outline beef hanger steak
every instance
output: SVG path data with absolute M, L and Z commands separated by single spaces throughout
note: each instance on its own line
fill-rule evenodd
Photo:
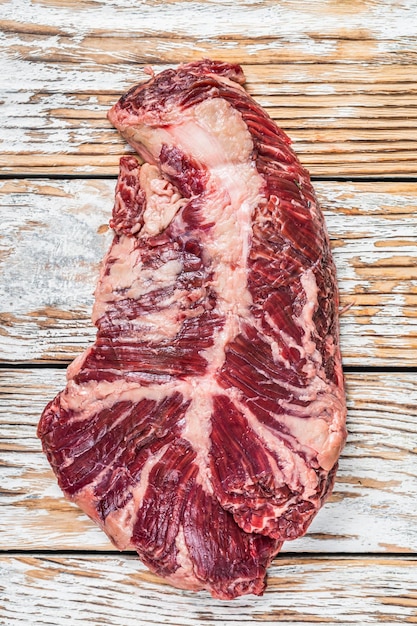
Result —
M 37 432 L 65 497 L 78 504 L 106 533 L 119 549 L 136 550 L 145 565 L 177 587 L 194 590 L 207 589 L 216 598 L 230 599 L 246 593 L 263 593 L 266 569 L 284 541 L 302 536 L 331 491 L 340 453 L 344 443 L 346 408 L 339 342 L 337 282 L 325 224 L 308 175 L 290 147 L 289 139 L 243 88 L 244 76 L 239 65 L 206 60 L 163 71 L 127 92 L 109 111 L 109 119 L 139 155 L 122 157 L 111 224 L 115 235 L 101 268 L 92 316 L 97 328 L 97 341 L 69 366 L 66 388 L 44 409 Z

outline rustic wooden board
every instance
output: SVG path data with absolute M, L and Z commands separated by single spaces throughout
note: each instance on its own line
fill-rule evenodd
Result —
M 417 498 L 415 425 L 417 416 L 417 373 L 379 373 L 347 374 L 349 416 L 348 420 L 349 438 L 341 459 L 338 477 L 333 495 L 314 521 L 306 537 L 285 545 L 285 551 L 326 553 L 417 552 L 417 528 L 415 524 L 415 503 Z M 36 436 L 36 425 L 44 406 L 65 384 L 65 371 L 51 368 L 35 369 L 0 370 L 0 504 L 1 508 L 0 529 L 3 545 L 9 549 L 61 549 L 109 550 L 113 547 L 100 530 L 76 507 L 63 499 Z
M 191 626 L 203 624 L 222 626 L 248 626 L 254 622 L 269 626 L 278 623 L 297 625 L 314 624 L 417 623 L 417 561 L 415 557 L 391 558 L 357 558 L 335 557 L 331 558 L 296 556 L 276 559 L 269 570 L 268 587 L 262 598 L 251 596 L 231 601 L 212 600 L 205 592 L 194 593 L 175 590 L 147 571 L 134 556 L 71 556 L 65 555 L 20 554 L 12 556 L 0 556 L 0 612 L 5 626 L 41 624 L 45 626 L 53 624 L 127 626 L 168 624 L 175 626 Z
M 413 19 L 417 14 L 412 2 L 337 2 L 303 3 L 292 0 L 284 2 L 151 2 L 79 2 L 74 12 L 74 3 L 49 0 L 29 7 L 27 2 L 13 0 L 0 4 L 0 25 L 4 32 L 5 53 L 2 66 L 8 81 L 0 114 L 0 169 L 3 173 L 116 174 L 119 155 L 126 151 L 126 145 L 106 120 L 107 109 L 131 84 L 145 79 L 144 66 L 152 64 L 158 69 L 208 56 L 243 64 L 248 80 L 247 89 L 289 133 L 303 162 L 316 176 L 415 176 L 417 161 L 417 139 L 412 130 L 416 127 L 417 107 L 416 59 L 417 49 Z
M 0 5 L 2 56 L 0 83 L 0 175 L 7 179 L 1 182 L 0 289 L 0 531 L 0 623 L 5 626 L 174 624 L 178 626 L 265 623 L 314 624 L 417 623 L 416 436 L 417 371 L 417 319 L 417 184 L 413 184 L 417 170 L 417 52 L 415 0 L 357 0 L 309 2 L 298 0 L 149 0 L 4 0 Z M 89 519 L 62 498 L 34 432 L 44 404 L 64 385 L 65 371 L 55 366 L 69 361 L 95 339 L 89 316 L 99 263 L 111 239 L 108 223 L 119 156 L 129 149 L 106 119 L 107 110 L 130 85 L 148 78 L 143 69 L 150 64 L 157 70 L 207 56 L 243 64 L 248 90 L 293 139 L 295 150 L 317 180 L 316 187 L 326 215 L 337 265 L 343 306 L 351 305 L 341 320 L 343 360 L 348 369 L 349 439 L 342 456 L 335 492 L 303 538 L 287 546 L 271 568 L 268 590 L 263 598 L 246 597 L 232 602 L 213 601 L 206 595 L 176 591 L 149 573 L 132 554 L 119 555 Z M 75 180 L 53 180 L 65 176 Z
M 72 180 L 58 181 L 46 180 L 14 180 L 0 182 L 0 205 L 2 212 L 2 233 L 0 237 L 0 262 L 2 311 L 0 315 L 0 359 L 5 362 L 67 362 L 94 340 L 95 330 L 90 321 L 93 293 L 100 263 L 112 237 L 107 225 L 112 208 L 115 180 Z M 316 182 L 318 195 L 325 212 L 338 270 L 342 307 L 352 305 L 341 319 L 342 347 L 345 365 L 417 365 L 417 248 L 417 183 L 380 183 L 376 189 L 373 183 Z

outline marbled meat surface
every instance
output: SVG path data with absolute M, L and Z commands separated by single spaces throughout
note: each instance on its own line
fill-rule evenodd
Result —
M 335 271 L 324 221 L 306 170 L 300 164 L 286 135 L 245 91 L 243 70 L 237 65 L 206 60 L 166 70 L 130 90 L 112 108 L 108 117 L 139 155 L 122 157 L 111 224 L 115 237 L 103 262 L 95 296 L 93 319 L 97 327 L 97 341 L 69 366 L 67 386 L 45 409 L 37 431 L 63 493 L 96 521 L 120 550 L 135 549 L 145 564 L 172 584 L 187 589 L 208 589 L 214 597 L 229 599 L 247 593 L 262 594 L 266 569 L 284 541 L 302 536 L 332 488 L 339 455 L 345 440 L 345 400 L 338 331 L 338 298 Z

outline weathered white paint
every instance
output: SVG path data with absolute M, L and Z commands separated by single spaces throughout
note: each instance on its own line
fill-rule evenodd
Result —
M 376 623 L 393 624 L 415 621 L 415 578 L 417 563 L 415 558 L 342 558 L 298 557 L 277 559 L 270 568 L 269 585 L 263 598 L 249 596 L 231 601 L 215 601 L 204 592 L 199 593 L 175 590 L 147 572 L 134 556 L 111 557 L 89 556 L 84 557 L 28 555 L 0 556 L 0 572 L 2 583 L 0 599 L 4 626 L 43 625 L 56 624 L 87 625 L 104 623 L 109 626 L 127 626 L 168 624 L 178 626 L 198 626 L 202 624 L 221 626 L 236 624 L 247 626 L 259 621 L 266 626 L 282 623 L 303 626 L 307 623 L 352 624 Z
M 161 26 L 165 33 L 189 36 L 198 32 L 200 38 L 210 40 L 225 34 L 258 37 L 273 35 L 307 39 L 314 35 L 313 43 L 319 33 L 326 36 L 338 34 L 343 29 L 365 33 L 374 38 L 393 39 L 399 37 L 414 36 L 415 3 L 411 0 L 380 2 L 369 1 L 350 5 L 336 5 L 330 0 L 326 0 L 318 5 L 293 1 L 278 4 L 270 0 L 266 2 L 235 2 L 228 0 L 213 2 L 135 2 L 128 0 L 117 2 L 79 2 L 74 12 L 72 2 L 49 2 L 44 4 L 29 0 L 10 0 L 0 5 L 0 18 L 9 19 L 12 14 L 14 21 L 26 24 L 46 24 L 74 37 L 77 44 L 92 31 L 109 30 L 121 32 L 130 32 L 135 28 L 148 35 L 161 32 Z

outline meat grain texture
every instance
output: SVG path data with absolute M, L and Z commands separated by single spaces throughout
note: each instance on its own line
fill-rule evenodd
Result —
M 114 240 L 103 262 L 95 296 L 93 319 L 98 329 L 96 342 L 69 366 L 66 388 L 44 409 L 37 432 L 65 497 L 78 504 L 104 531 L 120 550 L 136 550 L 145 565 L 177 587 L 194 590 L 206 589 L 216 598 L 230 599 L 246 593 L 263 594 L 266 569 L 284 541 L 302 536 L 332 489 L 339 456 L 345 440 L 345 399 L 338 330 L 338 298 L 335 271 L 324 221 L 307 173 L 291 149 L 288 137 L 243 89 L 244 77 L 241 66 L 206 60 L 163 71 L 125 94 L 110 110 L 108 117 L 139 155 L 122 157 L 112 220 Z

